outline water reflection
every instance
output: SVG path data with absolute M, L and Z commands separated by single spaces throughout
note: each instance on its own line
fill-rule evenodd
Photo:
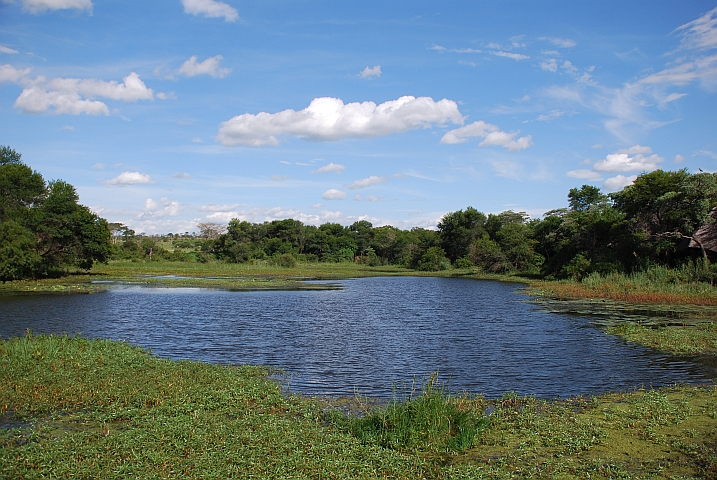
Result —
M 515 285 L 475 280 L 420 277 L 377 277 L 342 281 L 344 290 L 304 291 L 230 292 L 199 289 L 124 288 L 93 295 L 22 297 L 0 297 L 0 336 L 22 335 L 28 326 L 38 333 L 81 333 L 86 336 L 122 339 L 150 349 L 159 356 L 223 363 L 257 363 L 283 367 L 291 373 L 290 389 L 304 393 L 337 395 L 358 392 L 365 395 L 390 396 L 395 383 L 410 385 L 413 378 L 438 370 L 444 378 L 450 377 L 449 388 L 494 396 L 508 391 L 550 397 L 686 382 L 708 381 L 710 373 L 706 368 L 687 361 L 666 357 L 603 334 L 584 317 L 542 312 L 525 301 Z

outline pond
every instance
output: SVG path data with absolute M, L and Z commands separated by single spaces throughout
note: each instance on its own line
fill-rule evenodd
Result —
M 415 378 L 422 379 L 435 370 L 454 392 L 466 391 L 496 397 L 508 391 L 548 398 L 670 384 L 677 382 L 703 383 L 715 373 L 695 363 L 666 356 L 607 335 L 582 316 L 547 313 L 527 301 L 518 285 L 498 282 L 435 277 L 374 277 L 339 281 L 342 290 L 237 292 L 188 288 L 118 288 L 91 295 L 0 296 L 0 337 L 21 336 L 28 327 L 36 333 L 65 333 L 124 340 L 149 349 L 161 357 L 221 363 L 251 363 L 282 367 L 288 372 L 289 390 L 306 394 L 392 396 L 394 389 L 404 392 Z

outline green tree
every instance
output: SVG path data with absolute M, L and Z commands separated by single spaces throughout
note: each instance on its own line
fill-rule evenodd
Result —
M 444 250 L 447 257 L 453 262 L 458 258 L 466 256 L 471 243 L 482 236 L 486 232 L 485 225 L 487 219 L 485 215 L 472 207 L 468 207 L 465 211 L 460 210 L 446 214 L 437 225 L 438 230 L 440 233 L 440 245 Z
M 678 241 L 685 237 L 690 238 L 705 222 L 710 221 L 707 215 L 717 201 L 717 174 L 690 174 L 685 169 L 674 172 L 658 170 L 639 175 L 632 185 L 625 187 L 622 191 L 611 194 L 616 209 L 625 214 L 633 230 L 644 234 L 646 245 L 650 248 L 652 256 L 656 259 L 668 262 L 677 245 Z
M 46 185 L 42 176 L 23 163 L 20 154 L 8 147 L 0 147 L 0 267 L 0 277 L 3 281 L 45 275 L 51 270 L 71 266 L 89 269 L 95 261 L 105 262 L 111 252 L 110 232 L 107 222 L 91 212 L 88 208 L 78 204 L 78 197 L 73 186 L 59 180 Z

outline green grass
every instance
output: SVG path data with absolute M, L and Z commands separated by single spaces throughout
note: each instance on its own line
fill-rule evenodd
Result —
M 471 479 L 484 478 L 717 478 L 717 388 L 684 386 L 550 401 L 510 394 L 493 400 L 477 396 L 448 396 L 432 381 L 419 394 L 388 404 L 370 407 L 360 398 L 365 416 L 348 418 L 327 407 L 339 400 L 285 395 L 264 367 L 215 365 L 198 362 L 164 360 L 123 342 L 33 335 L 0 341 L 0 478 L 344 478 Z
M 631 342 L 670 353 L 675 354 L 708 354 L 713 355 L 717 354 L 717 324 L 711 322 L 687 326 L 651 327 L 635 324 L 624 324 L 608 327 L 606 333 L 619 336 Z

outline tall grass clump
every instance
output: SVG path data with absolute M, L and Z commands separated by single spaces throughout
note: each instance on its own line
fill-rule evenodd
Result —
M 470 402 L 461 402 L 459 398 L 449 396 L 443 387 L 438 384 L 437 374 L 433 373 L 422 387 L 420 395 L 414 397 L 413 391 L 407 398 L 402 400 L 395 397 L 393 401 L 387 405 L 374 410 L 361 417 L 334 416 L 334 421 L 341 430 L 347 431 L 363 443 L 401 451 L 430 452 L 456 452 L 472 447 L 476 436 L 489 422 L 482 413 L 478 414 Z

